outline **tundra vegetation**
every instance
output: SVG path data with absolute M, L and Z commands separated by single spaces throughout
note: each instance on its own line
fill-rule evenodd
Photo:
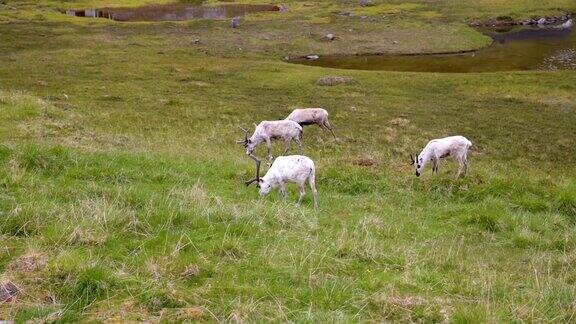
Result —
M 64 16 L 56 9 L 141 4 L 135 0 L 23 1 L 0 1 L 0 253 L 1 282 L 18 294 L 0 305 L 0 317 L 20 321 L 140 321 L 317 321 L 524 322 L 574 321 L 576 306 L 576 74 L 572 71 L 465 74 L 440 74 L 328 70 L 282 62 L 285 55 L 367 52 L 428 52 L 472 49 L 487 45 L 491 40 L 466 25 L 469 20 L 508 16 L 519 19 L 576 11 L 574 1 L 497 0 L 393 1 L 373 0 L 372 6 L 360 7 L 357 1 L 286 1 L 289 11 L 246 16 L 239 28 L 229 28 L 229 20 L 200 20 L 180 22 L 128 23 Z M 255 165 L 236 142 L 239 125 L 285 118 L 292 107 L 325 107 L 337 128 L 339 143 L 312 126 L 304 133 L 304 153 L 316 162 L 320 210 L 315 213 L 308 195 L 300 208 L 292 208 L 298 191 L 289 186 L 287 203 L 274 194 L 259 200 L 257 190 L 241 183 L 253 175 Z M 418 179 L 406 158 L 430 139 L 461 133 L 475 143 L 468 155 L 472 167 L 467 176 L 454 180 L 455 165 L 448 159 L 435 177 L 429 169 Z M 355 82 L 327 87 L 316 85 L 317 79 L 329 75 L 354 78 Z M 327 32 L 336 35 L 332 42 L 320 40 Z M 284 147 L 275 144 L 276 157 Z

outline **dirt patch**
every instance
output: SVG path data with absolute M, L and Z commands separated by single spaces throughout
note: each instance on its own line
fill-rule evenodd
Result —
M 399 117 L 391 120 L 390 119 L 390 124 L 401 128 L 406 128 L 409 124 L 410 122 L 411 121 L 405 118 Z
M 106 237 L 104 235 L 98 236 L 82 229 L 77 228 L 69 235 L 68 239 L 68 243 L 72 245 L 101 245 L 106 241 Z
M 333 86 L 343 84 L 349 84 L 354 82 L 355 80 L 354 79 L 350 77 L 332 76 L 324 76 L 326 77 L 321 77 L 317 80 L 316 84 L 322 86 Z
M 10 264 L 10 268 L 14 270 L 29 272 L 39 270 L 45 267 L 48 259 L 47 256 L 37 253 L 31 253 L 24 255 L 19 258 Z
M 370 157 L 360 157 L 360 158 L 353 160 L 352 164 L 365 167 L 377 167 L 381 164 L 375 159 Z

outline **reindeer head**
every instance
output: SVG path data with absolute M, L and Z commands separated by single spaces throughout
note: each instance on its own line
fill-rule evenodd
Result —
M 256 183 L 256 187 L 259 189 L 259 193 L 262 197 L 263 196 L 267 195 L 273 188 L 273 187 L 269 181 L 267 181 L 263 178 L 255 178 L 245 182 L 248 187 L 251 183 Z
M 240 129 L 245 133 L 245 137 L 244 140 L 240 140 L 236 141 L 236 143 L 241 144 L 246 148 L 246 154 L 250 155 L 255 149 L 260 142 L 261 141 L 253 141 L 252 138 L 248 138 L 248 131 L 245 129 L 239 126 Z M 254 123 L 255 127 L 257 127 L 256 123 L 255 125 Z
M 247 134 L 248 136 L 248 131 L 242 127 L 241 126 L 237 126 L 244 132 L 245 136 L 243 140 L 237 140 L 236 143 L 239 144 L 243 144 L 244 147 L 247 148 L 249 143 L 250 143 L 250 139 L 249 141 Z
M 261 196 L 265 196 L 266 195 L 272 190 L 272 186 L 270 182 L 265 180 L 266 179 L 261 178 L 257 186 L 259 188 L 259 192 Z
M 419 158 L 418 155 L 413 155 L 415 156 L 410 155 L 411 161 L 411 165 L 414 165 L 415 169 L 415 173 L 417 177 L 419 177 L 421 173 L 423 166 L 423 162 L 422 158 Z

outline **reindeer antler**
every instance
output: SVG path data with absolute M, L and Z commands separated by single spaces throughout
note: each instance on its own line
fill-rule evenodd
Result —
M 248 141 L 248 136 L 247 138 L 248 132 L 248 131 L 242 127 L 241 126 L 237 126 L 245 133 L 245 137 L 244 140 L 236 140 L 237 145 L 238 144 L 242 144 L 246 145 Z
M 253 183 L 256 182 L 258 183 L 260 180 L 259 171 L 260 173 L 260 167 L 261 161 L 256 157 L 250 154 L 249 156 L 255 161 L 256 165 L 256 177 L 248 181 L 245 181 L 246 186 L 248 186 Z

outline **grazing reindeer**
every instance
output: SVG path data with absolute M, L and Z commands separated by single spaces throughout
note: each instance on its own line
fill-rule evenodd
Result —
M 285 155 L 290 150 L 292 139 L 298 144 L 300 154 L 302 154 L 302 144 L 301 142 L 302 128 L 298 123 L 287 120 L 279 120 L 277 121 L 263 121 L 259 124 L 255 126 L 255 130 L 253 134 L 249 139 L 247 136 L 247 132 L 245 129 L 241 128 L 245 133 L 245 139 L 237 142 L 238 143 L 242 143 L 246 149 L 246 154 L 252 157 L 253 153 L 257 146 L 264 142 L 266 142 L 268 150 L 268 159 L 271 164 L 273 160 L 271 139 L 280 139 L 284 141 L 285 145 L 285 152 L 281 155 Z
M 301 141 L 302 131 L 302 127 L 298 124 L 296 122 L 284 120 L 280 120 L 278 121 L 263 121 L 258 125 L 255 124 L 255 130 L 252 136 L 248 139 L 248 131 L 241 127 L 239 128 L 245 132 L 245 140 L 235 141 L 238 143 L 242 143 L 246 149 L 246 154 L 256 162 L 256 179 L 259 179 L 259 175 L 261 160 L 252 153 L 258 145 L 265 141 L 268 149 L 268 159 L 270 164 L 273 162 L 271 139 L 283 139 L 285 143 L 286 147 L 283 155 L 289 151 L 292 139 L 296 142 L 299 148 L 299 153 L 302 154 L 302 145 Z
M 428 143 L 418 156 L 414 156 L 410 155 L 412 163 L 410 164 L 415 166 L 416 172 L 416 176 L 420 176 L 424 167 L 429 161 L 433 161 L 433 172 L 438 174 L 441 159 L 442 159 L 448 156 L 453 156 L 459 164 L 458 170 L 456 176 L 458 178 L 463 168 L 466 175 L 468 167 L 467 155 L 468 151 L 472 144 L 469 140 L 462 136 L 451 136 L 444 138 L 431 140 Z
M 300 194 L 297 204 L 299 206 L 305 194 L 305 183 L 308 179 L 312 191 L 314 206 L 316 210 L 318 207 L 318 201 L 315 178 L 315 166 L 313 161 L 308 157 L 300 155 L 278 156 L 263 178 L 257 177 L 245 183 L 249 185 L 255 181 L 261 196 L 265 196 L 274 188 L 280 186 L 280 193 L 285 200 L 286 196 L 286 190 L 285 186 L 286 182 L 294 182 L 298 184 Z
M 287 120 L 291 120 L 296 122 L 302 126 L 317 124 L 322 130 L 329 130 L 332 134 L 335 140 L 336 138 L 333 129 L 328 119 L 328 113 L 325 109 L 319 108 L 305 108 L 301 109 L 294 109 L 286 119 Z

